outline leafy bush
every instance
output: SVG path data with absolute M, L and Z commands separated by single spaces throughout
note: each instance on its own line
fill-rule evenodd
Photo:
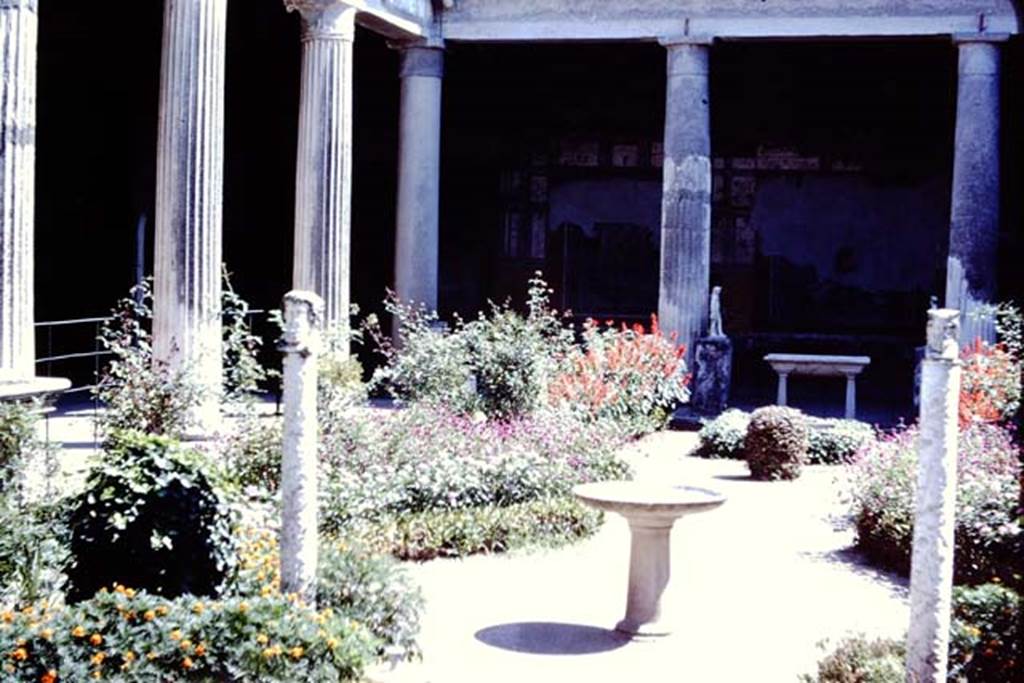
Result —
M 328 608 L 363 625 L 378 641 L 378 654 L 392 653 L 409 660 L 420 655 L 416 642 L 423 599 L 419 589 L 413 585 L 404 569 L 390 557 L 368 553 L 365 548 L 335 540 L 322 539 L 319 548 L 317 574 L 317 603 L 320 608 Z M 280 569 L 277 537 L 268 531 L 249 530 L 243 533 L 238 574 L 229 592 L 240 597 L 251 595 L 269 595 L 278 591 L 280 586 Z
M 180 438 L 193 424 L 192 408 L 202 402 L 203 390 L 186 368 L 175 370 L 154 358 L 150 331 L 152 296 L 151 283 L 147 280 L 132 289 L 129 296 L 119 300 L 111 313 L 111 319 L 104 323 L 99 338 L 100 344 L 114 356 L 100 375 L 94 394 L 107 408 L 99 417 L 100 424 L 107 433 L 129 430 Z
M 860 449 L 868 445 L 875 438 L 874 429 L 868 424 L 854 420 L 822 419 L 813 421 L 809 434 L 808 451 L 808 464 L 840 464 L 849 462 Z
M 551 497 L 505 506 L 490 505 L 461 509 L 447 509 L 400 513 L 379 518 L 371 523 L 354 527 L 351 532 L 381 551 L 389 553 L 400 559 L 421 561 L 442 557 L 458 557 L 480 553 L 504 552 L 516 548 L 539 546 L 555 547 L 584 538 L 596 532 L 603 518 L 600 512 L 583 506 L 566 497 Z
M 30 683 L 106 679 L 124 681 L 237 681 L 242 682 L 345 681 L 357 679 L 378 645 L 364 627 L 328 609 L 316 612 L 280 595 L 206 602 L 191 595 L 172 600 L 117 586 L 115 590 L 99 592 L 93 598 L 65 608 L 36 607 L 15 613 L 3 613 L 5 628 L 0 629 L 0 652 L 4 652 L 5 681 Z
M 72 501 L 70 519 L 72 561 L 68 569 L 69 599 L 76 601 L 88 598 L 101 588 L 116 582 L 129 584 L 166 596 L 215 594 L 234 566 L 235 551 L 232 533 L 232 517 L 222 492 L 208 475 L 212 468 L 198 453 L 188 451 L 166 438 L 126 433 L 118 435 L 116 446 L 106 452 L 88 477 L 85 490 Z
M 63 589 L 65 581 L 63 569 L 67 561 L 67 546 L 66 531 L 60 509 L 55 506 L 32 505 L 22 506 L 15 505 L 11 497 L 0 497 L 0 604 L 19 608 L 36 602 L 57 600 Z
M 1014 592 L 995 583 L 976 587 L 954 589 L 949 641 L 948 682 L 953 683 L 983 683 L 1021 680 L 1022 666 L 1020 659 L 1020 597 Z M 905 640 L 885 639 L 870 640 L 861 634 L 843 640 L 819 663 L 817 676 L 803 676 L 802 680 L 812 683 L 895 683 L 904 681 Z
M 260 388 L 260 384 L 279 373 L 265 368 L 259 363 L 258 353 L 264 341 L 253 333 L 250 321 L 250 305 L 234 290 L 227 267 L 222 264 L 222 290 L 221 311 L 223 323 L 223 398 L 225 402 L 246 404 Z
M 739 459 L 743 458 L 744 441 L 750 421 L 750 414 L 738 409 L 729 409 L 714 419 L 704 424 L 698 434 L 700 441 L 695 453 L 698 457 Z
M 1017 593 L 1001 585 L 989 583 L 975 587 L 958 587 L 954 589 L 950 649 L 950 679 L 973 681 L 1016 681 L 1024 679 L 1024 665 L 1022 661 L 1021 600 Z
M 271 493 L 276 493 L 280 485 L 281 468 L 283 453 L 283 424 L 281 419 L 276 417 L 254 418 L 244 420 L 225 441 L 224 456 L 229 476 L 241 487 L 257 487 Z
M 546 389 L 571 344 L 573 332 L 563 326 L 557 314 L 549 305 L 550 290 L 539 274 L 529 282 L 526 316 L 520 315 L 507 302 L 501 305 L 491 303 L 489 312 L 481 312 L 474 321 L 457 320 L 450 331 L 439 325 L 436 314 L 419 307 L 404 304 L 391 296 L 386 303 L 387 311 L 394 316 L 401 340 L 400 350 L 380 333 L 375 320 L 370 319 L 367 330 L 386 360 L 386 366 L 376 372 L 375 381 L 386 385 L 396 398 L 410 402 L 424 403 L 467 414 L 480 411 L 490 418 L 510 419 L 530 414 L 544 404 Z
M 861 634 L 845 639 L 837 644 L 836 648 L 819 662 L 817 676 L 801 676 L 802 680 L 811 683 L 905 683 L 905 669 L 904 664 L 906 652 L 904 642 L 891 639 L 869 639 Z
M 764 480 L 796 479 L 807 458 L 809 431 L 807 419 L 800 411 L 791 408 L 776 406 L 769 406 L 753 411 L 744 443 L 744 455 L 753 478 Z
M 976 423 L 960 434 L 958 454 L 958 476 L 956 518 L 955 574 L 958 583 L 982 583 L 996 576 L 1012 581 L 1005 573 L 1012 570 L 1022 551 L 1019 518 L 1020 476 L 1021 468 L 1016 447 L 1009 431 L 996 425 Z M 859 453 L 854 462 L 852 500 L 858 547 L 877 564 L 905 573 L 909 571 L 913 529 L 916 478 L 918 427 L 912 426 L 889 434 Z
M 689 397 L 687 386 L 689 380 L 684 359 L 685 347 L 676 345 L 674 333 L 668 338 L 661 333 L 656 316 L 652 315 L 649 332 L 641 325 L 615 327 L 609 323 L 604 328 L 594 320 L 586 320 L 583 331 L 584 348 L 574 347 L 569 354 L 565 369 L 550 386 L 549 392 L 553 404 L 574 410 L 587 419 L 612 419 L 634 434 L 640 434 L 663 427 L 673 407 Z

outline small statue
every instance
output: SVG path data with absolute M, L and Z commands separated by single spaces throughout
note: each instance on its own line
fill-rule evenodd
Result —
M 721 302 L 721 286 L 714 286 L 711 293 L 710 300 L 709 327 L 708 337 L 725 337 L 722 325 Z
M 939 300 L 937 295 L 931 295 L 929 309 L 931 310 L 935 310 L 939 308 Z

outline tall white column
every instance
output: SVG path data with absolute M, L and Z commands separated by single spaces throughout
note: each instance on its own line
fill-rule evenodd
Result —
M 659 316 L 662 331 L 678 333 L 678 342 L 687 346 L 687 362 L 692 367 L 694 342 L 705 332 L 709 292 L 711 225 L 711 183 L 709 92 L 709 40 L 686 39 L 661 41 L 667 47 L 667 82 L 664 148 Z
M 912 553 L 910 596 L 911 623 L 908 633 L 906 666 L 908 683 L 939 683 L 946 682 L 954 566 L 954 535 L 957 480 L 957 450 L 960 377 L 958 311 L 946 309 L 933 309 L 928 312 L 927 343 L 922 375 L 918 468 Z
M 962 311 L 961 345 L 972 342 L 977 336 L 991 342 L 995 335 L 993 322 L 977 315 L 977 308 L 995 301 L 997 290 L 996 272 L 999 229 L 1000 179 L 1000 42 L 1008 38 L 1004 35 L 975 34 L 955 36 L 959 52 L 957 104 L 949 247 L 947 267 L 946 307 Z
M 395 291 L 401 300 L 425 305 L 429 310 L 437 310 L 438 303 L 439 213 L 442 83 L 444 52 L 438 47 L 408 46 L 403 49 L 400 70 L 401 86 L 400 105 L 398 183 L 395 262 Z
M 165 0 L 158 140 L 155 233 L 154 350 L 156 361 L 167 363 L 172 369 L 188 371 L 205 389 L 204 403 L 196 412 L 197 426 L 206 433 L 216 425 L 222 374 L 221 290 L 224 82 L 227 0 Z
M 280 560 L 283 592 L 299 594 L 309 604 L 315 604 L 318 550 L 317 493 L 317 358 L 320 351 L 320 329 L 323 311 L 323 299 L 310 292 L 292 291 L 285 295 L 283 304 L 285 327 L 278 347 L 283 353 L 283 394 L 284 414 L 283 453 L 281 479 L 282 501 L 282 522 L 280 536 Z
M 303 47 L 297 167 L 293 275 L 293 288 L 315 292 L 323 298 L 325 305 L 325 322 L 328 327 L 348 327 L 350 300 L 350 215 L 352 140 L 352 68 L 355 10 L 335 0 L 285 0 L 286 8 L 301 12 L 303 23 Z
M 0 66 L 3 70 L 0 86 L 0 217 L 0 381 L 27 380 L 35 375 L 34 296 L 34 253 L 35 155 L 38 16 L 36 0 L 0 0 Z

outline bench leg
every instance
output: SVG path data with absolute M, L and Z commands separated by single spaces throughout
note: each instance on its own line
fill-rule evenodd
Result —
M 856 415 L 856 377 L 853 375 L 847 375 L 846 380 L 845 417 L 847 419 L 855 419 Z
M 788 373 L 784 373 L 780 372 L 778 376 L 777 405 L 786 407 L 788 398 L 787 393 L 788 386 L 787 388 Z

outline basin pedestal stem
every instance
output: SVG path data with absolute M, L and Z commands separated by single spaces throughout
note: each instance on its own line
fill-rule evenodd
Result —
M 616 630 L 638 636 L 655 636 L 666 635 L 671 632 L 671 622 L 662 616 L 662 599 L 669 585 L 671 574 L 671 558 L 670 543 L 673 520 L 642 518 L 629 520 L 631 535 L 630 563 L 626 615 L 616 626 Z

